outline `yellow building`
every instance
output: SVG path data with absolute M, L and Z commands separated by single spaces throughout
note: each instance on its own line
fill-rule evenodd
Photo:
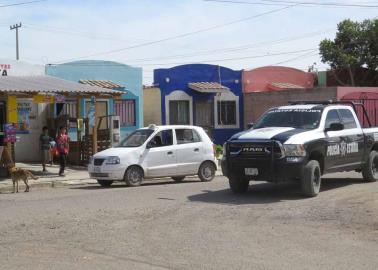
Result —
M 151 124 L 161 125 L 162 123 L 161 110 L 161 92 L 159 88 L 158 87 L 150 86 L 144 86 L 143 89 L 143 98 L 144 104 L 143 108 L 144 118 L 144 126 L 147 126 Z

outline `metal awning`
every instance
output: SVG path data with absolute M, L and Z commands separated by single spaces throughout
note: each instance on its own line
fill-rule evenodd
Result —
M 112 89 L 123 90 L 125 87 L 116 83 L 113 82 L 109 80 L 79 80 L 79 83 L 95 86 L 101 87 L 103 88 Z
M 225 93 L 230 91 L 230 89 L 228 87 L 224 86 L 219 83 L 215 82 L 196 82 L 194 83 L 190 83 L 188 84 L 189 88 L 198 92 L 203 93 Z
M 75 82 L 70 81 L 50 76 L 4 76 L 0 78 L 0 92 L 15 93 L 45 93 L 54 94 L 52 93 L 61 94 L 86 94 L 99 95 L 104 94 L 117 95 L 124 94 L 124 91 L 119 91 L 96 86 L 92 86 Z

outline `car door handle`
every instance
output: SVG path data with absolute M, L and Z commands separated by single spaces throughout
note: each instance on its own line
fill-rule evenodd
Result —
M 195 148 L 194 151 L 195 152 L 199 152 L 199 148 Z
M 167 155 L 172 155 L 173 153 L 174 152 L 171 151 L 167 152 Z

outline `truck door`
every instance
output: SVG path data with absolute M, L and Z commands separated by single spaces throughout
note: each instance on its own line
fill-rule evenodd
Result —
M 340 131 L 325 131 L 325 151 L 326 155 L 325 160 L 325 170 L 336 168 L 343 163 L 340 160 L 340 146 L 341 142 L 342 130 Z M 332 123 L 340 123 L 341 121 L 338 113 L 336 109 L 332 109 L 328 111 L 325 122 L 325 127 L 324 125 L 325 130 L 329 128 Z
M 338 111 L 342 122 L 344 126 L 344 132 L 343 132 L 345 140 L 345 145 L 343 142 L 341 145 L 341 154 L 343 162 L 346 166 L 358 167 L 361 163 L 363 158 L 364 152 L 364 135 L 362 130 L 360 126 L 356 121 L 356 119 L 351 110 L 352 109 L 339 109 Z

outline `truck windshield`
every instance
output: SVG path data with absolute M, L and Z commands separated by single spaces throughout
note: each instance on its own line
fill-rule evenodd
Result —
M 118 147 L 138 147 L 142 145 L 150 136 L 154 131 L 155 130 L 149 129 L 140 129 L 135 131 L 128 136 L 120 143 Z
M 253 129 L 256 129 L 268 127 L 291 127 L 299 129 L 314 129 L 318 127 L 321 118 L 321 114 L 322 110 L 318 109 L 274 109 L 265 113 L 257 122 L 253 127 Z

